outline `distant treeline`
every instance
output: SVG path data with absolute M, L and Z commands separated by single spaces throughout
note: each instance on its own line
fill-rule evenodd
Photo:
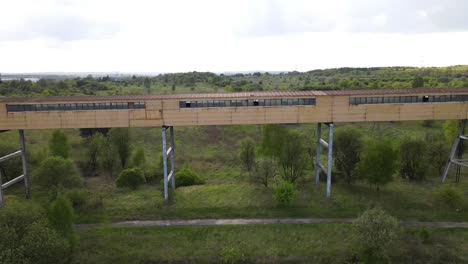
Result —
M 228 92 L 272 90 L 334 90 L 357 89 L 402 88 L 429 87 L 468 87 L 468 64 L 459 66 L 422 68 L 408 67 L 343 68 L 318 70 L 303 72 L 272 73 L 264 72 L 240 73 L 229 75 L 204 72 L 171 73 L 154 76 L 136 76 L 120 77 L 108 76 L 94 77 L 90 75 L 84 78 L 79 77 L 64 79 L 54 79 L 46 78 L 40 79 L 36 82 L 22 79 L 16 80 L 0 80 L 0 96 L 39 96 L 72 95 L 118 94 L 133 93 L 158 93 L 170 91 L 174 93 L 178 92 L 178 87 L 187 88 L 196 93 L 200 87 L 211 89 L 215 92 L 221 91 Z

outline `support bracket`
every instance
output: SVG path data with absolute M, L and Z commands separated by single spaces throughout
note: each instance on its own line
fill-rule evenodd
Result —
M 460 168 L 463 167 L 468 168 L 468 161 L 467 159 L 463 159 L 463 142 L 464 140 L 468 140 L 468 136 L 463 134 L 465 134 L 465 128 L 467 121 L 466 119 L 465 119 L 461 121 L 458 135 L 452 147 L 448 161 L 443 173 L 442 178 L 442 182 L 445 182 L 446 179 L 450 170 L 452 164 L 457 165 L 457 170 L 456 181 L 459 181 L 460 173 Z
M 24 131 L 19 129 L 19 141 L 21 149 L 13 153 L 0 157 L 0 162 L 2 162 L 17 156 L 21 155 L 22 161 L 22 168 L 23 174 L 3 184 L 2 179 L 1 170 L 0 173 L 0 207 L 4 206 L 4 201 L 3 190 L 16 183 L 23 180 L 25 185 L 25 195 L 28 200 L 30 197 L 30 188 L 27 167 L 26 150 L 25 146 Z

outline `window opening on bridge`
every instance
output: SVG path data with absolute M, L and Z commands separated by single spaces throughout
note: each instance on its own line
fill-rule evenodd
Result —
M 403 103 L 440 102 L 468 102 L 468 94 L 463 94 L 461 95 L 435 95 L 413 96 L 386 96 L 374 97 L 376 96 L 370 97 L 349 97 L 349 105 L 372 104 L 386 104 Z
M 221 107 L 247 107 L 270 106 L 280 106 L 315 105 L 316 103 L 316 98 L 288 98 L 284 99 L 255 99 L 233 100 L 212 100 L 190 101 L 179 101 L 179 108 L 198 108 Z
M 126 109 L 124 110 L 133 109 L 145 109 L 145 102 L 122 102 L 112 103 L 108 102 L 106 103 L 74 103 L 52 104 L 7 104 L 7 112 L 28 112 L 51 111 L 62 111 L 97 110 L 107 110 Z

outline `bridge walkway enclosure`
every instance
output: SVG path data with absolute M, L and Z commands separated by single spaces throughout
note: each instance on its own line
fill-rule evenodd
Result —
M 468 111 L 468 88 L 426 88 L 422 89 L 395 89 L 340 91 L 291 91 L 203 94 L 130 95 L 108 96 L 84 96 L 25 98 L 0 98 L 0 130 L 25 129 L 88 128 L 117 127 L 147 127 L 207 125 L 263 124 L 286 123 L 324 123 L 380 121 L 467 119 Z
M 320 159 L 316 158 L 316 184 L 321 169 L 327 174 L 327 198 L 330 198 L 333 131 L 334 123 L 345 122 L 394 121 L 425 120 L 464 120 L 468 118 L 468 88 L 425 88 L 423 89 L 390 89 L 335 91 L 280 91 L 258 92 L 202 94 L 127 95 L 105 96 L 76 96 L 13 98 L 0 98 L 0 130 L 48 129 L 126 127 L 162 127 L 163 147 L 165 200 L 168 201 L 168 185 L 170 180 L 175 189 L 174 126 L 259 124 L 318 123 L 318 131 L 321 132 L 321 123 L 327 124 L 329 130 L 329 143 L 319 137 L 317 143 L 317 156 L 322 147 L 327 149 L 327 164 L 326 168 L 320 164 Z M 166 132 L 168 128 L 170 132 L 170 145 L 166 141 Z

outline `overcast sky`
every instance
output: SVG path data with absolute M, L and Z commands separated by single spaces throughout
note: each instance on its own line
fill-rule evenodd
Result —
M 222 71 L 283 70 L 295 70 L 304 71 L 321 68 L 344 67 L 400 66 L 444 66 L 468 63 L 468 1 L 464 0 L 236 0 L 229 1 L 215 0 L 0 0 L 0 72 L 87 72 L 94 71 L 145 72 Z

